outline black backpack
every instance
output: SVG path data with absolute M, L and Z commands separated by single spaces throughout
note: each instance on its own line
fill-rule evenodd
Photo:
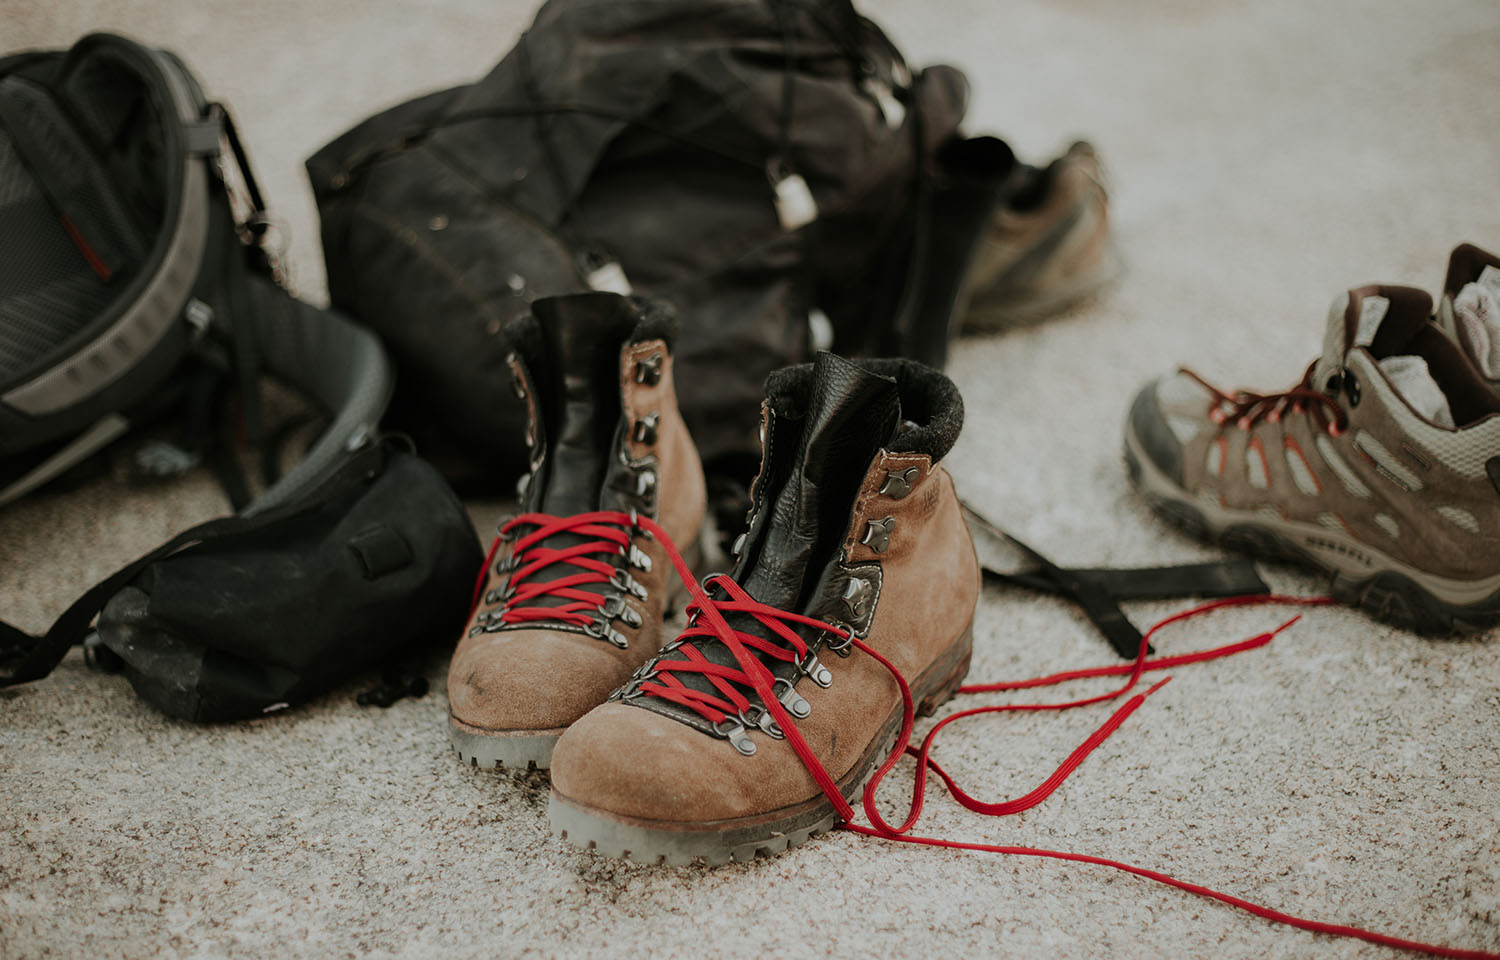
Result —
M 757 461 L 758 406 L 769 371 L 811 358 L 814 326 L 844 354 L 902 354 L 941 364 L 957 289 L 980 225 L 999 197 L 1013 160 L 1003 142 L 957 137 L 968 88 L 959 71 L 938 66 L 913 74 L 885 35 L 844 0 L 549 0 L 511 53 L 483 80 L 399 105 L 362 123 L 322 149 L 307 164 L 319 207 L 333 304 L 375 327 L 391 350 L 400 375 L 391 415 L 463 490 L 493 495 L 524 469 L 523 410 L 507 385 L 500 329 L 539 296 L 591 289 L 630 290 L 671 301 L 683 321 L 677 356 L 681 407 L 710 474 L 748 482 Z
M 197 720 L 233 719 L 300 702 L 354 673 L 450 640 L 467 613 L 470 585 L 483 559 L 468 516 L 439 475 L 401 443 L 378 438 L 378 425 L 392 390 L 391 367 L 376 336 L 341 316 L 300 302 L 280 289 L 264 247 L 264 212 L 254 180 L 224 108 L 209 102 L 178 58 L 117 36 L 95 34 L 66 51 L 29 52 L 0 59 L 0 405 L 0 507 L 75 469 L 133 426 L 180 412 L 179 440 L 155 452 L 170 473 L 216 452 L 226 490 L 239 514 L 194 527 L 89 590 L 41 637 L 0 622 L 0 687 L 38 679 L 51 671 L 72 645 L 88 642 L 92 660 L 123 670 L 142 696 L 171 715 Z M 268 488 L 254 499 L 209 411 L 238 406 L 251 441 L 272 449 L 256 415 L 262 371 L 296 388 L 328 417 L 326 425 L 300 462 L 282 477 L 267 469 Z M 237 215 L 218 163 L 225 142 L 244 182 L 246 212 Z

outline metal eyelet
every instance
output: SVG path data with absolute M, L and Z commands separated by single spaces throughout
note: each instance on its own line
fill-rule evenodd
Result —
M 648 593 L 647 589 L 632 577 L 629 573 L 622 569 L 617 569 L 610 581 L 611 585 L 622 591 L 642 600 L 647 599 Z
M 725 720 L 715 724 L 713 730 L 716 735 L 727 740 L 741 755 L 750 756 L 756 752 L 756 745 L 746 734 L 744 724 L 737 718 L 726 718 Z
M 739 718 L 746 726 L 758 729 L 774 739 L 785 739 L 785 734 L 769 710 L 758 704 L 751 704 L 747 709 L 739 714 Z
M 851 654 L 854 635 L 854 630 L 852 626 L 841 621 L 829 621 L 830 625 L 843 628 L 843 632 L 838 632 L 833 635 L 840 637 L 842 642 L 834 643 L 825 643 L 822 649 L 832 652 L 846 659 Z
M 879 494 L 898 500 L 908 496 L 920 475 L 920 467 L 913 466 L 903 470 L 889 471 L 879 490 Z
M 796 665 L 801 673 L 821 688 L 827 689 L 832 686 L 833 678 L 831 671 L 822 664 L 814 652 L 810 651 L 805 659 L 796 661 Z
M 793 680 L 779 677 L 773 684 L 773 692 L 780 687 L 785 689 L 776 698 L 794 719 L 805 719 L 811 712 L 811 705 L 800 695 L 795 692 Z M 824 673 L 829 672 L 819 664 L 819 668 Z
M 857 620 L 863 618 L 867 611 L 867 607 L 874 598 L 875 592 L 875 587 L 869 580 L 855 576 L 849 580 L 842 595 L 842 599 L 849 615 Z
M 634 372 L 635 382 L 650 386 L 654 386 L 661 381 L 663 362 L 663 355 L 659 353 L 654 353 L 637 363 Z
M 652 571 L 653 563 L 652 558 L 632 542 L 627 548 L 621 547 L 621 555 L 625 557 L 628 564 L 632 568 L 648 574 Z
M 617 595 L 611 595 L 598 608 L 599 615 L 608 621 L 620 620 L 633 629 L 642 626 L 642 616 L 626 602 L 623 596 Z
M 601 618 L 583 626 L 584 633 L 597 639 L 607 640 L 620 649 L 628 649 L 628 639 L 622 634 L 611 626 L 608 618 Z
M 657 483 L 657 477 L 653 470 L 647 469 L 641 471 L 637 476 L 635 494 L 642 497 L 648 496 L 655 490 Z
M 877 554 L 883 553 L 889 546 L 890 538 L 895 526 L 895 518 L 889 515 L 881 519 L 868 521 L 861 543 Z
M 660 413 L 654 411 L 634 422 L 632 430 L 632 437 L 635 442 L 647 445 L 655 444 L 659 436 Z

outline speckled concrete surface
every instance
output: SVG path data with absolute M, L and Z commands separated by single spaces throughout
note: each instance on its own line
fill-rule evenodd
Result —
M 292 714 L 208 729 L 165 720 L 135 700 L 123 680 L 90 674 L 75 654 L 48 680 L 0 694 L 0 957 L 809 955 L 1248 958 L 1385 956 L 1382 949 L 1285 930 L 1218 905 L 1100 868 L 892 845 L 839 834 L 770 860 L 721 868 L 658 868 L 604 861 L 547 837 L 544 777 L 484 775 L 461 767 L 445 748 L 441 663 L 431 664 L 436 693 L 380 712 L 354 706 L 354 684 Z M 952 371 L 966 393 L 970 421 L 950 464 L 962 491 L 1061 562 L 1134 564 L 1199 558 L 1205 550 L 1159 525 L 1129 493 L 1118 455 L 1123 404 L 1146 377 L 1184 361 L 1223 381 L 1273 387 L 1292 383 L 1318 347 L 1325 304 L 1342 288 L 1377 279 L 1435 287 L 1454 242 L 1500 246 L 1500 14 L 1494 1 L 1199 0 L 904 3 L 867 3 L 915 62 L 956 62 L 974 81 L 973 129 L 997 131 L 1036 158 L 1085 133 L 1102 147 L 1115 179 L 1119 231 L 1132 271 L 1113 295 L 1045 326 L 963 345 Z M 1123 859 L 1302 914 L 1465 947 L 1500 949 L 1500 636 L 1441 643 L 1405 635 L 1338 608 L 1317 610 L 1263 651 L 1182 670 L 1044 805 L 1012 819 L 986 820 L 930 795 L 926 833 L 968 840 L 1048 846 Z M 90 28 L 113 27 L 182 52 L 213 94 L 232 103 L 271 203 L 287 225 L 297 284 L 315 299 L 323 289 L 315 216 L 300 161 L 328 138 L 383 104 L 480 74 L 507 49 L 530 16 L 530 4 L 476 0 L 202 3 L 155 0 L 0 0 L 0 46 L 65 45 Z M 0 615 L 40 630 L 81 588 L 221 505 L 212 481 L 196 476 L 162 492 L 105 484 L 0 511 Z M 982 797 L 1026 792 L 1106 716 L 1094 710 L 981 719 L 946 733 L 938 754 Z M 1009 679 L 1110 660 L 1107 649 L 1064 603 L 990 588 L 979 611 L 973 678 Z M 1240 639 L 1280 621 L 1281 611 L 1247 609 L 1200 621 L 1161 639 L 1169 652 Z M 1272 569 L 1277 588 L 1313 594 L 1316 579 Z M 1176 606 L 1144 603 L 1131 611 L 1143 623 Z M 911 778 L 892 777 L 889 805 Z

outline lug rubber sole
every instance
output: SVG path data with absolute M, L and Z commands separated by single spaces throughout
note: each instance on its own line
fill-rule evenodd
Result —
M 462 722 L 449 715 L 449 740 L 463 763 L 481 769 L 507 768 L 520 771 L 549 768 L 553 749 L 565 728 L 551 730 L 506 732 L 485 731 Z
M 1376 619 L 1402 629 L 1433 636 L 1476 633 L 1500 625 L 1500 577 L 1468 582 L 1436 578 L 1404 565 L 1367 544 L 1319 525 L 1270 519 L 1249 512 L 1196 501 L 1160 471 L 1141 450 L 1132 432 L 1127 426 L 1124 453 L 1128 476 L 1154 512 L 1172 525 L 1201 540 L 1263 559 L 1322 570 L 1330 575 L 1330 593 L 1342 603 L 1359 608 Z
M 840 820 L 831 802 L 821 794 L 802 803 L 753 816 L 706 823 L 682 824 L 622 817 L 563 796 L 553 788 L 547 810 L 552 832 L 570 843 L 608 856 L 646 863 L 688 864 L 698 860 L 715 865 L 777 854 L 835 828 Z M 911 686 L 918 715 L 927 716 L 952 698 L 967 674 L 972 652 L 972 624 Z M 837 784 L 844 797 L 852 803 L 890 751 L 901 726 L 902 710 L 898 704 L 860 759 Z

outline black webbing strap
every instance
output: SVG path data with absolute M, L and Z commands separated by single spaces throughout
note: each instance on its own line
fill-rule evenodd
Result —
M 367 444 L 305 497 L 253 517 L 232 516 L 209 521 L 189 529 L 90 588 L 61 614 L 43 636 L 33 636 L 0 620 L 0 688 L 46 677 L 65 656 L 69 648 L 83 641 L 94 618 L 112 596 L 154 562 L 193 548 L 232 538 L 241 541 L 288 519 L 314 510 L 381 471 L 387 454 L 387 442 Z
M 1137 655 L 1143 635 L 1118 606 L 1120 601 L 1194 596 L 1212 598 L 1270 593 L 1250 559 L 1235 557 L 1212 562 L 1142 568 L 1061 568 L 1020 540 L 993 524 L 966 503 L 962 504 L 970 530 L 981 547 L 980 553 L 984 576 L 989 581 L 1016 585 L 1064 596 L 1076 603 L 1120 656 L 1133 660 Z M 1002 569 L 982 558 L 999 554 L 1021 555 L 1021 562 L 1013 569 Z

